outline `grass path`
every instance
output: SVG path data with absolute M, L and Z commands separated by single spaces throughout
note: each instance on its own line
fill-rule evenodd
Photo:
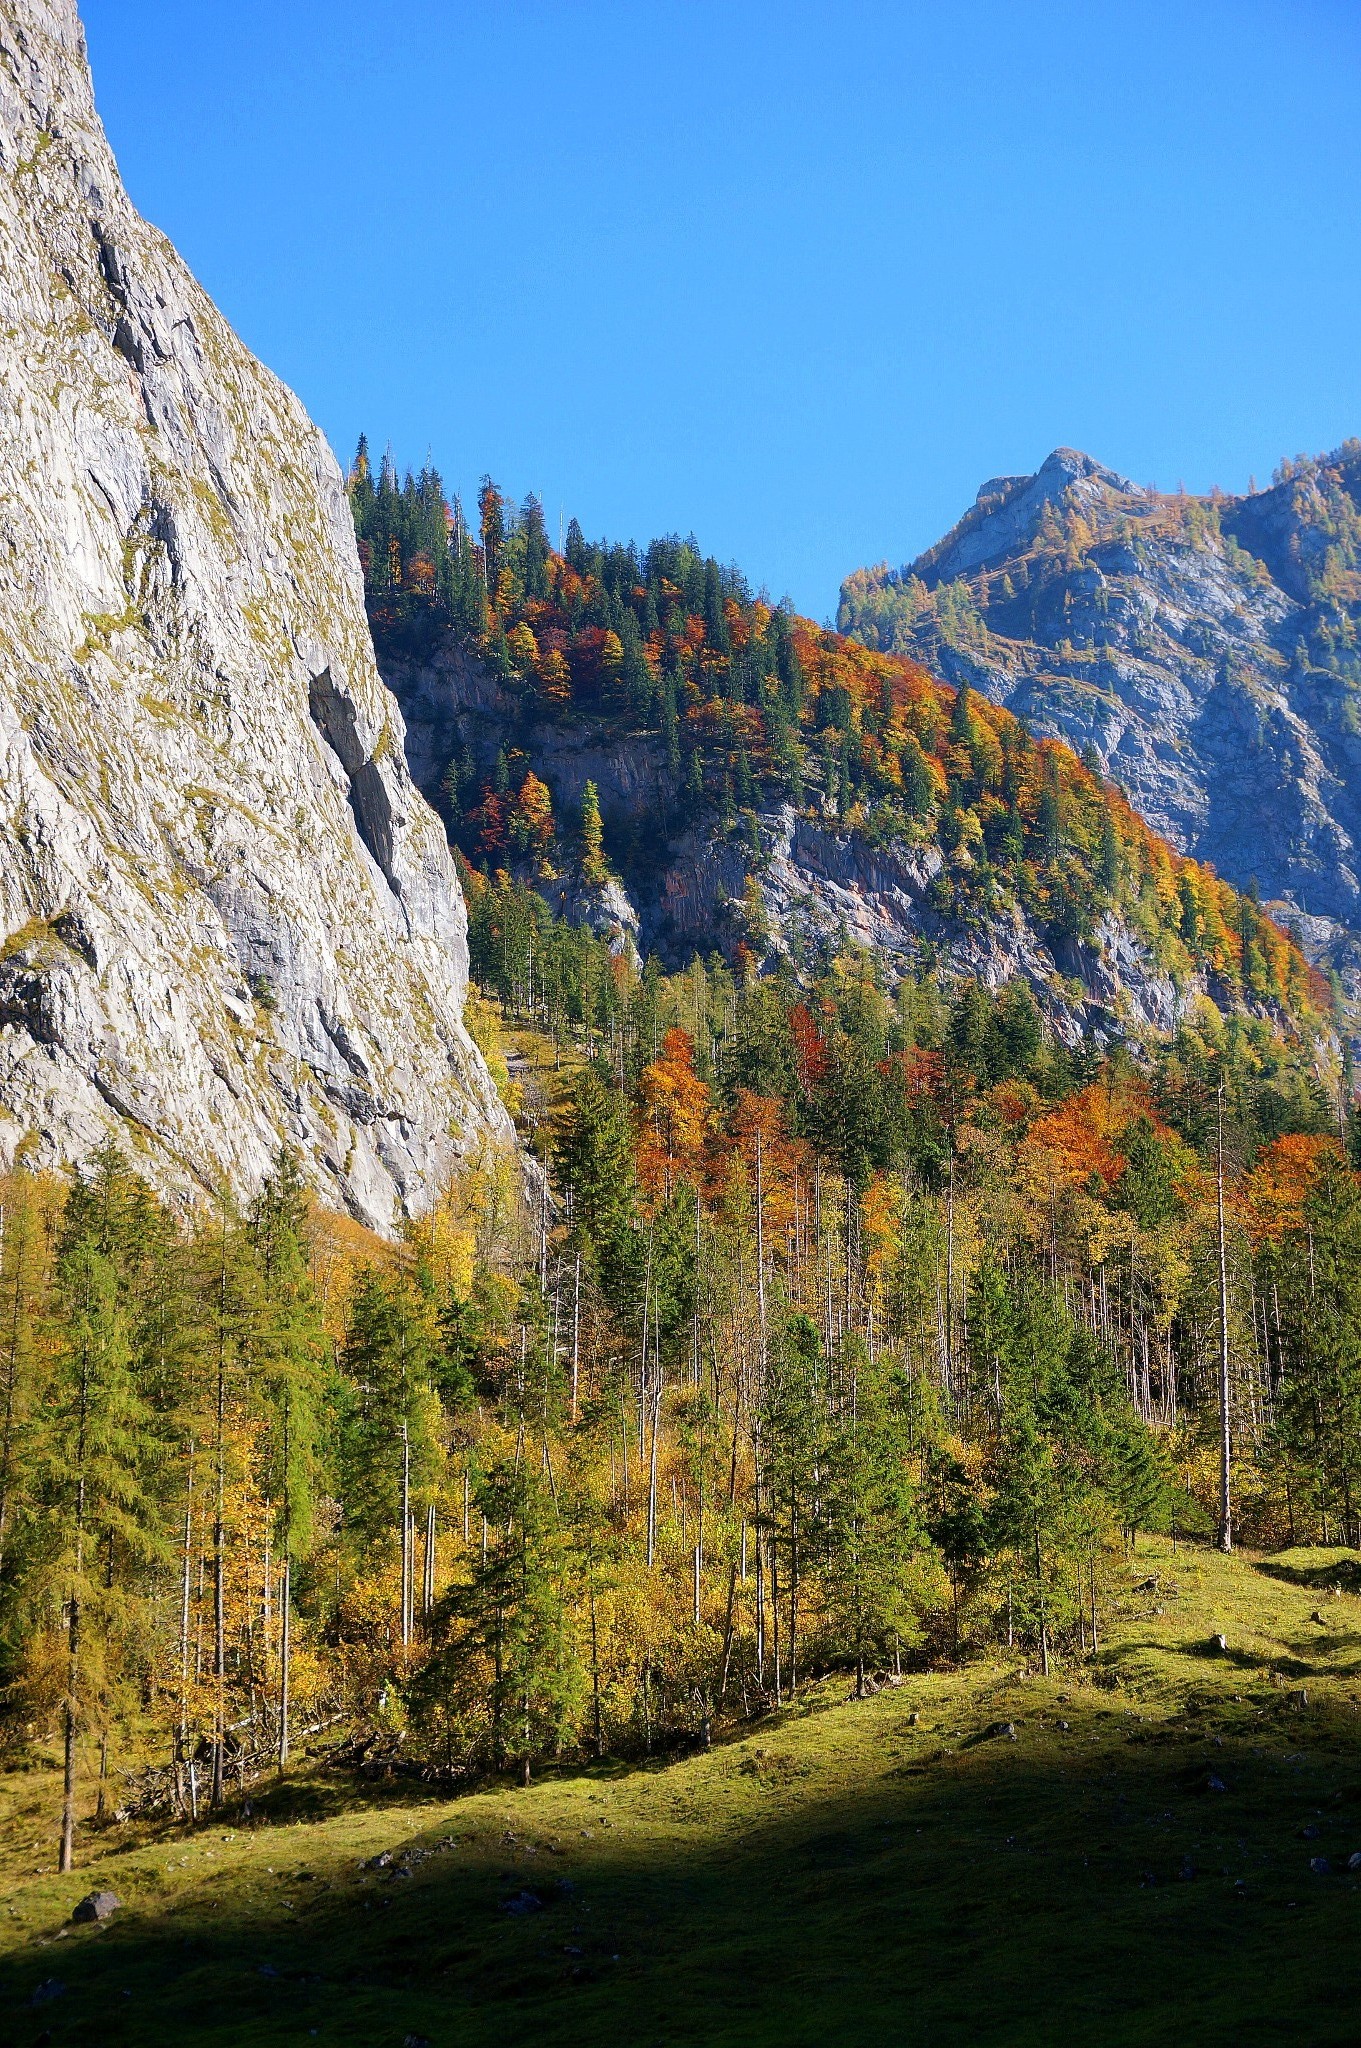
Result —
M 981 2044 L 1354 2043 L 1361 2039 L 1361 1879 L 1344 1868 L 1361 1843 L 1361 1597 L 1327 1587 L 1361 1585 L 1361 1563 L 1349 1553 L 1299 1551 L 1268 1561 L 1142 1545 L 1098 1667 L 1041 1680 L 1002 1660 L 907 1677 L 864 1702 L 847 1701 L 844 1680 L 713 1752 L 646 1769 L 584 1774 L 450 1800 L 356 1785 L 318 1770 L 275 1795 L 253 1833 L 226 1826 L 95 1836 L 73 1878 L 43 1871 L 58 1796 L 55 1772 L 39 1767 L 0 1779 L 0 2043 L 347 2043 L 505 2048 L 507 2044 L 817 2044 L 887 2040 L 911 2048 Z M 125 1908 L 102 1929 L 67 1928 L 69 1909 L 95 1883 L 113 1887 Z M 65 1990 L 31 2003 L 55 1979 Z

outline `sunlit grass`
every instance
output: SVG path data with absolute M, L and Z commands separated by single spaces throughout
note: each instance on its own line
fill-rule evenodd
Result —
M 257 1824 L 90 1836 L 75 1876 L 52 1875 L 58 1783 L 49 1768 L 4 1777 L 0 1926 L 10 2039 L 68 2042 L 433 2043 L 825 2043 L 883 2037 L 908 2043 L 1355 2042 L 1361 1883 L 1344 1865 L 1361 1843 L 1361 1598 L 1352 1554 L 1301 1550 L 1268 1561 L 1146 1543 L 1115 1575 L 1121 1589 L 1098 1662 L 1041 1679 L 997 1656 L 917 1675 L 854 1703 L 844 1678 L 714 1751 L 642 1769 L 589 1772 L 447 1801 L 404 1786 L 367 1787 L 317 1768 L 256 1803 Z M 62 1929 L 73 1904 L 96 1883 L 118 1891 L 124 1910 L 104 1929 Z M 55 1977 L 65 1994 L 31 2007 L 34 1988 Z M 543 1903 L 524 1914 L 505 1909 L 524 1890 Z

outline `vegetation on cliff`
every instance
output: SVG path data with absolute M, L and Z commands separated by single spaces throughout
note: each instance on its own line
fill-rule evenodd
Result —
M 522 703 L 525 722 L 600 720 L 654 732 L 666 749 L 678 811 L 759 846 L 754 815 L 774 802 L 809 807 L 869 841 L 939 848 L 944 860 L 930 887 L 932 909 L 982 928 L 1013 903 L 1056 945 L 1091 943 L 1108 911 L 1137 934 L 1159 966 L 1183 982 L 1204 975 L 1226 1001 L 1275 1006 L 1298 1020 L 1327 1000 L 1295 945 L 1256 905 L 1150 831 L 1117 790 L 1061 743 L 1033 738 L 1022 721 L 965 688 L 950 689 L 915 661 L 874 651 L 751 592 L 741 575 L 674 537 L 637 548 L 588 544 L 573 521 L 561 554 L 551 545 L 535 498 L 515 512 L 488 480 L 481 490 L 476 535 L 431 470 L 400 483 L 389 459 L 375 481 L 362 443 L 349 482 L 376 635 L 382 640 L 436 622 L 460 636 Z M 473 863 L 491 870 L 519 859 L 549 864 L 579 855 L 580 820 L 554 817 L 552 794 L 512 729 L 490 774 L 456 753 L 445 778 L 457 842 Z

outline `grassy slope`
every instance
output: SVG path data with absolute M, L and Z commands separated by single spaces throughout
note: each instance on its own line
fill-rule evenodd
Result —
M 913 1676 L 859 1704 L 842 1684 L 712 1753 L 643 1770 L 589 1773 L 447 1801 L 317 1774 L 286 1789 L 253 1834 L 216 1825 L 196 1833 L 111 1830 L 69 1879 L 44 1873 L 59 1787 L 50 1767 L 3 1780 L 0 2042 L 402 2043 L 409 2034 L 441 2043 L 809 2043 L 886 2037 L 922 2048 L 968 2043 L 1355 2042 L 1361 1876 L 1311 1874 L 1309 1859 L 1361 1850 L 1361 1598 L 1322 1590 L 1337 1581 L 1361 1587 L 1361 1562 L 1333 1551 L 1234 1559 L 1143 1545 L 1097 1670 L 1040 1680 L 1002 1661 Z M 95 1882 L 115 1887 L 126 1907 L 107 1928 L 59 1930 L 74 1901 Z M 360 1859 L 410 1847 L 435 1849 L 409 1876 L 360 1872 Z M 525 1885 L 543 1892 L 544 1910 L 516 1917 L 502 1903 Z M 34 1987 L 56 1976 L 67 1992 L 33 2009 Z M 1002 1718 L 1016 1724 L 1015 1742 L 982 1731 Z M 1159 1592 L 1134 1590 L 1154 1570 Z M 1206 1647 L 1223 1630 L 1228 1656 Z

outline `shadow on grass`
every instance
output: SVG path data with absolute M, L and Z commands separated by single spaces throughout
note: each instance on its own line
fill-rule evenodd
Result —
M 1275 1558 L 1256 1561 L 1255 1569 L 1264 1576 L 1299 1587 L 1329 1592 L 1335 1587 L 1346 1593 L 1361 1594 L 1361 1561 L 1350 1551 L 1322 1563 L 1292 1563 L 1287 1559 Z
M 233 1893 L 209 1879 L 190 1897 L 11 1958 L 0 1969 L 0 2043 L 271 2044 L 307 2040 L 395 2048 L 410 2038 L 465 2048 L 691 2045 L 795 2048 L 886 2036 L 911 2048 L 1035 2048 L 1066 2037 L 1121 2048 L 1179 2038 L 1205 2043 L 1353 2042 L 1361 1966 L 1353 1934 L 1361 1889 L 1309 1868 L 1319 1854 L 1341 1864 L 1353 1847 L 1341 1809 L 1361 1793 L 1361 1750 L 1292 1768 L 1226 1726 L 1221 1747 L 1202 1726 L 1153 1749 L 1126 1740 L 1110 1709 L 1066 1707 L 1071 1729 L 1062 1733 L 1046 1716 L 1015 1709 L 1016 1736 L 945 1749 L 881 1703 L 840 1722 L 837 1741 L 857 1744 L 852 1762 L 801 1729 L 801 1781 L 755 1779 L 726 1757 L 621 1780 L 587 1776 L 486 1802 L 446 1802 L 391 1868 L 364 1872 L 303 1830 L 278 1826 Z M 55 1977 L 65 1991 L 33 2007 L 34 1988 Z

